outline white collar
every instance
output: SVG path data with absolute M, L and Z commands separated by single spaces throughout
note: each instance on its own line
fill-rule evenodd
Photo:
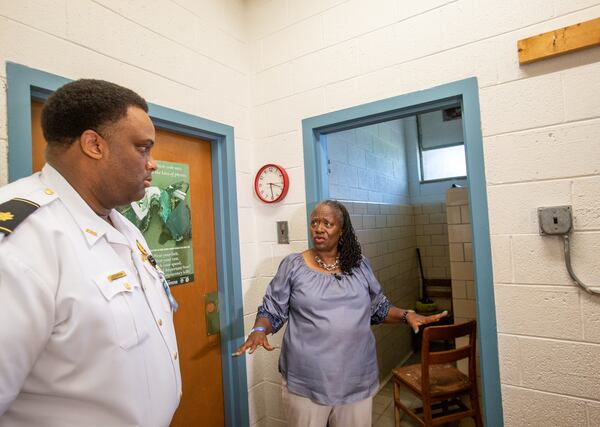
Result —
M 127 239 L 118 230 L 111 226 L 92 210 L 92 209 L 83 199 L 80 195 L 58 171 L 49 164 L 45 164 L 41 172 L 40 177 L 41 181 L 48 187 L 57 194 L 60 199 L 65 205 L 90 245 L 94 245 L 102 236 L 106 235 L 106 239 L 110 242 L 115 243 L 128 244 Z M 113 208 L 110 213 L 110 217 L 115 225 L 115 220 L 119 215 Z M 119 226 L 123 222 L 119 220 Z

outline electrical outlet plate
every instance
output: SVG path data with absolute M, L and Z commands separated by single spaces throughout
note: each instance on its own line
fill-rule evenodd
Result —
M 277 240 L 279 244 L 289 244 L 289 240 L 288 223 L 287 221 L 278 221 L 277 224 Z
M 553 207 L 542 207 L 538 208 L 538 213 L 540 232 L 541 235 L 564 235 L 569 233 L 572 228 L 572 210 L 571 206 L 555 206 Z

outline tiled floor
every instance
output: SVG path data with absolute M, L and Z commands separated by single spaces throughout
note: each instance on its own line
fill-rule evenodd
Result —
M 372 418 L 374 427 L 394 427 L 394 415 L 393 392 L 393 384 L 390 380 L 380 391 L 375 397 L 373 401 L 373 413 Z M 412 427 L 417 426 L 405 417 L 402 417 L 400 427 Z M 405 394 L 401 392 L 401 397 L 404 402 L 405 397 L 408 399 L 410 395 L 407 393 Z M 418 399 L 414 396 L 414 402 L 408 400 L 407 403 L 411 402 L 417 405 Z
M 372 412 L 373 427 L 395 427 L 393 396 L 393 381 L 389 380 L 374 398 L 373 403 L 373 414 Z M 418 398 L 406 390 L 401 389 L 400 395 L 403 402 L 410 406 L 417 406 L 420 402 Z M 400 427 L 412 427 L 418 425 L 410 420 L 404 415 L 401 419 Z M 419 362 L 419 354 L 414 354 L 404 363 L 407 365 Z

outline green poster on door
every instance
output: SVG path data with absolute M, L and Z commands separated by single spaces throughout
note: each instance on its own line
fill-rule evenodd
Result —
M 119 209 L 120 212 L 137 226 L 143 234 L 158 264 L 164 272 L 170 286 L 191 282 L 194 278 L 194 269 L 191 230 L 191 217 L 189 189 L 190 185 L 188 164 L 157 161 L 158 169 L 152 176 L 152 185 L 146 189 L 144 198 Z

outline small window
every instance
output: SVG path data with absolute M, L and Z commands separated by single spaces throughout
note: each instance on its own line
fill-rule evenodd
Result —
M 417 115 L 418 137 L 418 143 L 421 171 L 421 181 L 423 182 L 462 178 L 466 177 L 466 166 L 462 125 L 461 106 L 453 106 L 453 107 Z

